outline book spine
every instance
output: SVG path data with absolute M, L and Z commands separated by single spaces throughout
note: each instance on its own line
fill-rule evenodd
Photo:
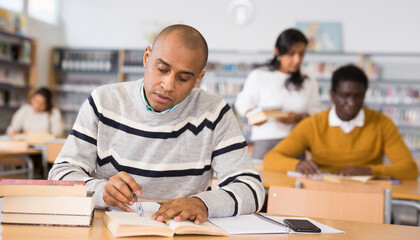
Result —
M 70 186 L 85 185 L 85 181 L 74 181 L 54 180 L 42 180 L 24 179 L 1 179 L 0 181 L 0 185 L 51 185 Z

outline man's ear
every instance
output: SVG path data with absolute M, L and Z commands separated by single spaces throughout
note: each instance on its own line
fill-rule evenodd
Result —
M 151 50 L 150 46 L 147 46 L 145 50 L 145 52 L 143 58 L 143 66 L 146 67 L 148 60 L 151 55 L 152 50 Z
M 201 71 L 199 74 L 197 79 L 196 80 L 195 85 L 194 83 L 194 88 L 197 88 L 200 82 L 204 76 L 205 75 L 205 71 Z

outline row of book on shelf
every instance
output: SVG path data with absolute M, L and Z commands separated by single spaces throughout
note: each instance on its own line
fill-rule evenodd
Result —
M 420 104 L 420 88 L 415 86 L 408 85 L 405 87 L 395 85 L 381 86 L 376 86 L 374 85 L 369 87 L 367 91 L 366 90 L 365 102 L 369 103 L 380 104 L 403 104 L 401 105 Z M 321 99 L 325 101 L 330 99 L 330 91 L 331 89 L 329 83 L 324 85 L 321 81 L 320 86 L 320 95 Z
M 20 43 L 18 43 L 7 41 L 0 40 L 0 59 L 15 62 L 27 64 L 31 64 L 31 42 L 28 40 L 24 40 Z
M 209 72 L 213 72 L 217 74 L 224 75 L 228 75 L 245 76 L 251 72 L 254 69 L 262 65 L 264 63 L 250 63 L 246 62 L 232 63 L 228 63 L 209 61 L 206 66 L 205 70 Z M 324 79 L 330 79 L 334 71 L 338 68 L 344 64 L 336 62 L 307 62 L 303 64 L 303 68 L 308 72 L 314 75 L 314 77 Z M 364 64 L 363 68 L 369 79 L 370 80 L 376 80 L 380 79 L 380 69 L 378 65 L 369 61 Z

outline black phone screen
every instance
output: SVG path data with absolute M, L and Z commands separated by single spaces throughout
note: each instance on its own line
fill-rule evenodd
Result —
M 321 232 L 321 229 L 309 221 L 308 220 L 300 219 L 285 219 L 284 222 L 291 228 L 295 231 L 298 232 Z

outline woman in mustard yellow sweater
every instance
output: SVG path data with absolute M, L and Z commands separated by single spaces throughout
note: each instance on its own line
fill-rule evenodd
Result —
M 417 179 L 418 169 L 409 150 L 403 141 L 394 123 L 387 117 L 373 110 L 363 107 L 364 98 L 368 85 L 368 79 L 364 72 L 354 65 L 348 65 L 338 69 L 333 73 L 331 95 L 333 106 L 329 109 L 304 120 L 293 129 L 291 134 L 265 155 L 264 162 L 264 169 L 283 171 L 293 170 L 306 174 L 316 174 L 323 170 L 343 175 L 363 175 L 388 176 L 403 179 Z M 301 161 L 295 158 L 307 149 L 312 153 L 313 161 Z M 389 159 L 391 164 L 383 165 L 383 159 L 384 153 Z

